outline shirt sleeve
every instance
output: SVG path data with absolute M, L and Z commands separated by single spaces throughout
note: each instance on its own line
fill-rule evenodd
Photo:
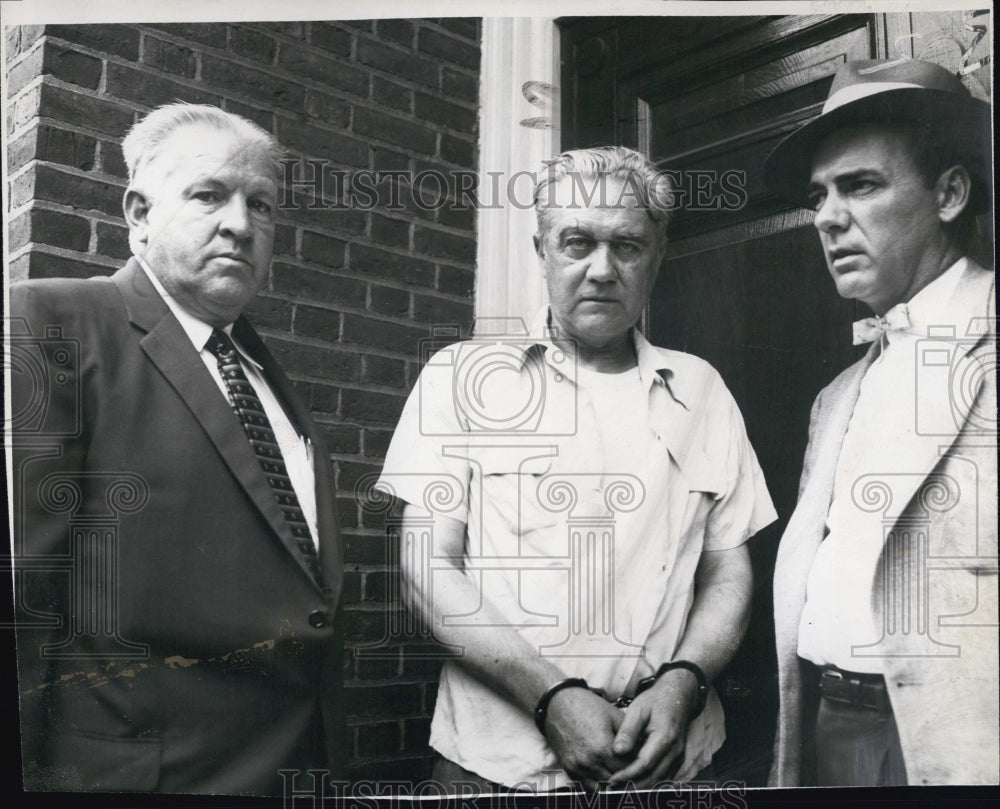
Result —
M 742 416 L 734 399 L 719 378 L 713 392 L 714 406 L 710 407 L 711 419 L 718 426 L 708 426 L 724 445 L 716 443 L 714 456 L 725 459 L 725 490 L 717 499 L 709 513 L 706 522 L 704 550 L 723 550 L 737 547 L 777 518 L 760 465 L 746 432 Z
M 419 376 L 417 383 L 408 398 L 390 444 L 380 477 L 374 489 L 431 512 L 466 522 L 468 515 L 468 490 L 471 468 L 462 451 L 468 444 L 467 428 L 459 414 L 453 394 L 454 363 L 447 360 L 459 347 L 451 345 L 432 357 Z

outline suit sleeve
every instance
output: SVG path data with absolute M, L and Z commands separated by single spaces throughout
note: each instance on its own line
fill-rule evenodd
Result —
M 61 317 L 55 296 L 49 290 L 30 283 L 10 287 L 12 440 L 13 539 L 19 692 L 26 787 L 30 785 L 32 772 L 44 762 L 43 747 L 51 731 L 50 695 L 51 683 L 45 649 L 66 637 L 69 612 L 67 586 L 71 572 L 66 568 L 70 553 L 65 497 L 72 497 L 71 489 L 55 486 L 63 473 L 79 472 L 84 468 L 87 444 L 83 425 L 82 372 L 84 346 L 78 331 Z

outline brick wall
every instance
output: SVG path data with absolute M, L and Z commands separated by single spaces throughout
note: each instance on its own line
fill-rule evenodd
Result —
M 7 29 L 10 279 L 107 274 L 118 268 L 129 253 L 121 202 L 126 176 L 119 142 L 130 124 L 151 108 L 176 99 L 216 104 L 254 120 L 276 135 L 299 161 L 289 178 L 298 182 L 314 176 L 306 159 L 329 161 L 323 194 L 302 181 L 291 184 L 278 220 L 274 261 L 268 283 L 247 313 L 311 405 L 328 435 L 335 466 L 346 557 L 345 605 L 349 649 L 345 657 L 346 699 L 355 748 L 350 770 L 354 778 L 419 778 L 427 775 L 429 718 L 436 691 L 438 663 L 420 656 L 427 646 L 400 636 L 359 656 L 355 647 L 377 644 L 401 614 L 393 593 L 394 550 L 386 540 L 382 514 L 360 508 L 354 487 L 380 469 L 392 430 L 419 369 L 420 344 L 432 324 L 453 323 L 467 330 L 471 322 L 475 251 L 475 212 L 471 205 L 426 209 L 411 202 L 405 182 L 397 191 L 401 206 L 332 205 L 334 175 L 360 171 L 475 171 L 477 161 L 479 20 L 466 19 L 210 24 L 35 26 Z

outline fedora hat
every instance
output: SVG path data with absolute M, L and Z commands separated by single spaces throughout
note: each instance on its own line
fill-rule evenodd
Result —
M 789 201 L 807 207 L 807 189 L 811 174 L 813 156 L 822 139 L 837 129 L 862 124 L 904 125 L 914 127 L 921 136 L 940 146 L 943 155 L 966 167 L 973 179 L 973 192 L 969 208 L 977 212 L 987 209 L 990 192 L 990 108 L 988 104 L 972 97 L 959 78 L 937 64 L 916 60 L 859 60 L 846 62 L 836 73 L 821 114 L 779 142 L 765 162 L 764 179 L 770 189 Z

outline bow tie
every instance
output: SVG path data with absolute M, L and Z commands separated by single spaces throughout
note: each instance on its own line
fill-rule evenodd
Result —
M 883 317 L 871 317 L 860 320 L 853 323 L 853 344 L 857 345 L 874 341 L 880 338 L 888 331 L 901 331 L 909 329 L 911 325 L 907 306 L 904 302 L 891 308 Z

